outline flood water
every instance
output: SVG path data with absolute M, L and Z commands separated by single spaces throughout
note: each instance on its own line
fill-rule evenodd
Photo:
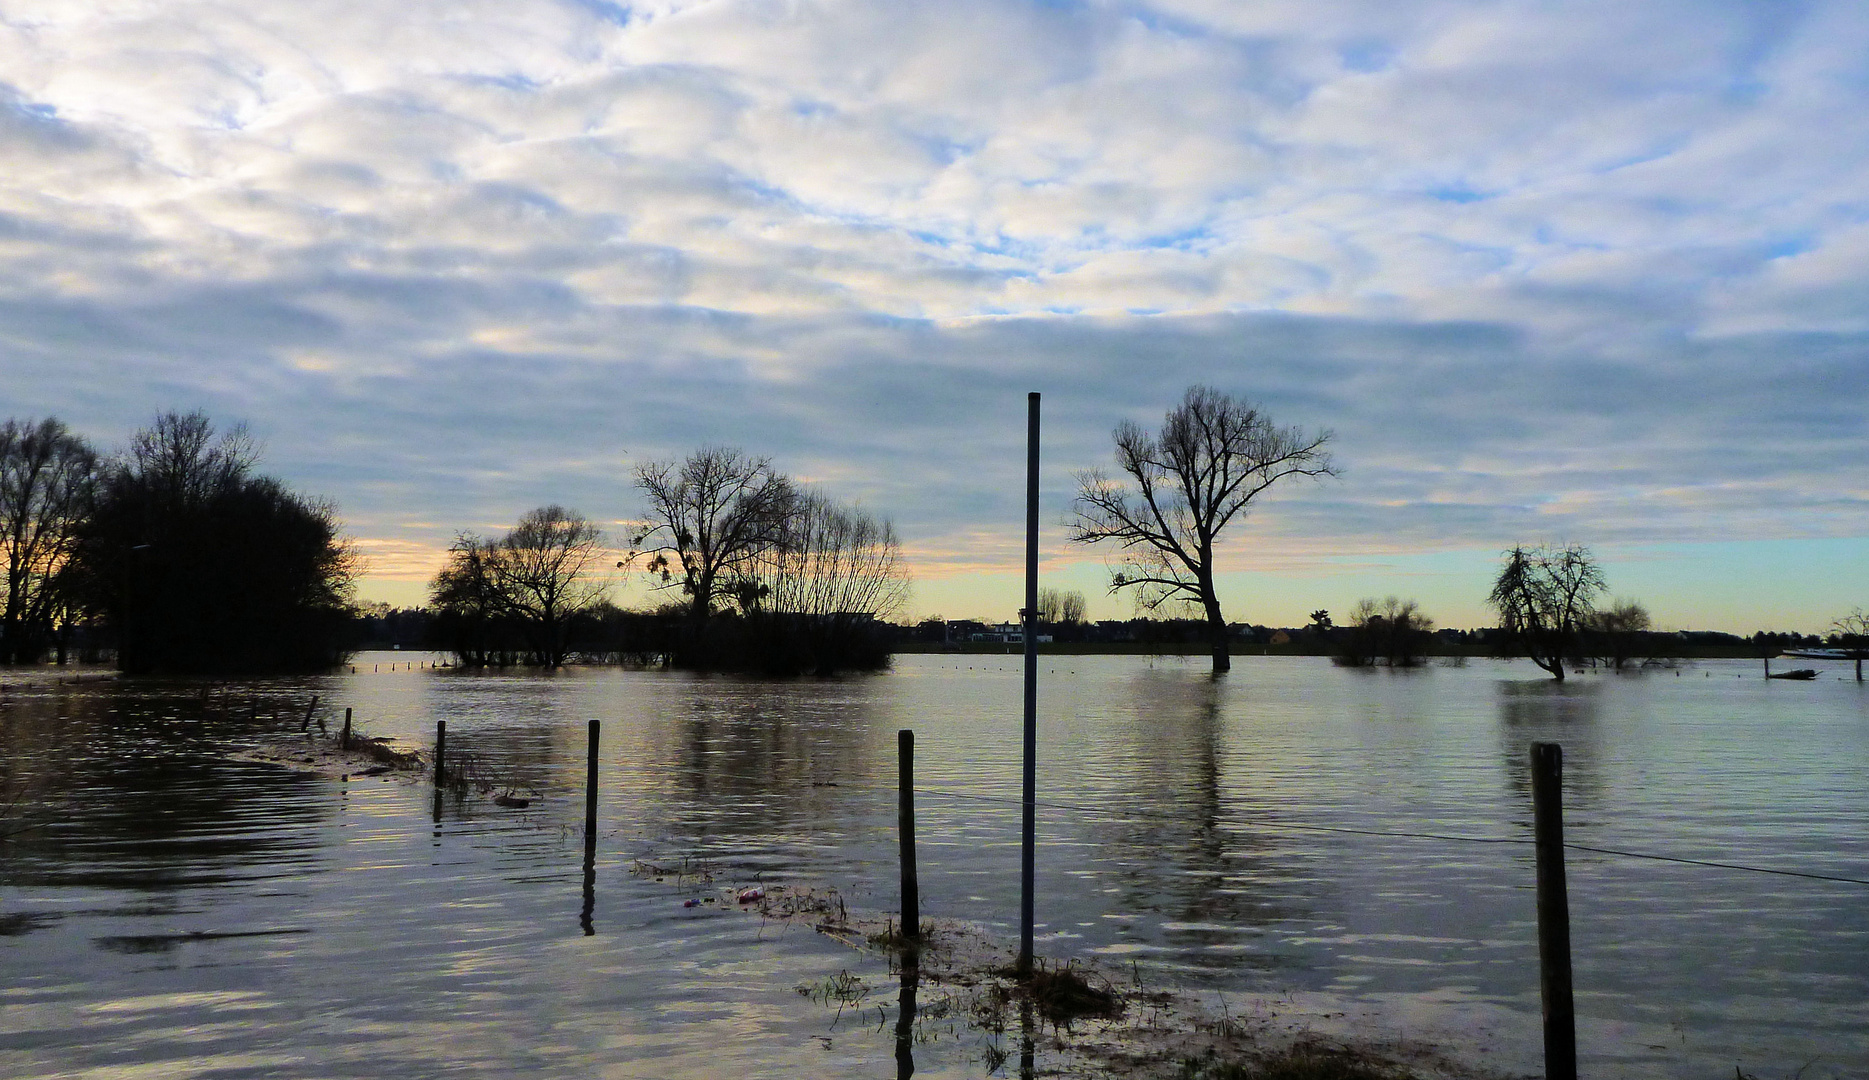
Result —
M 631 868 L 703 858 L 720 880 L 836 887 L 856 914 L 895 911 L 895 732 L 914 728 L 923 914 L 967 921 L 1017 942 L 1020 658 L 905 655 L 885 676 L 770 682 L 611 669 L 500 676 L 388 667 L 424 656 L 360 656 L 355 674 L 259 683 L 55 682 L 52 672 L 0 672 L 0 829 L 31 825 L 0 845 L 0 1075 L 12 1077 L 583 1077 L 896 1076 L 892 983 L 883 962 L 816 933 L 684 901 L 695 890 Z M 1869 691 L 1834 669 L 1808 684 L 1766 683 L 1753 663 L 1714 663 L 1640 676 L 1579 676 L 1556 686 L 1523 661 L 1404 672 L 1338 670 L 1320 658 L 1245 658 L 1220 682 L 1196 659 L 1041 657 L 1038 947 L 1246 1010 L 1282 999 L 1348 1014 L 1368 1031 L 1438 1042 L 1473 1064 L 1513 1073 L 1541 1072 L 1527 747 L 1537 739 L 1563 744 L 1567 839 L 1578 845 L 1869 879 Z M 1594 1076 L 1869 1076 L 1869 886 L 1573 851 L 1567 861 L 1583 1073 Z M 445 718 L 450 748 L 541 796 L 519 811 L 478 798 L 434 804 L 427 784 L 382 778 L 338 780 L 230 760 L 214 749 L 293 727 L 314 693 L 329 720 L 351 707 L 361 730 L 427 748 Z M 994 1035 L 954 1024 L 912 1047 L 918 1076 L 985 1076 Z M 586 721 L 602 720 L 600 838 L 587 892 L 581 828 Z M 877 994 L 843 1015 L 798 991 L 848 969 Z

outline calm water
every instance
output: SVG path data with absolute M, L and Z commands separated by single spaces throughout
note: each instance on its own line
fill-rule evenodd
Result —
M 363 657 L 356 675 L 235 686 L 194 684 L 56 685 L 42 674 L 0 674 L 0 756 L 34 828 L 0 850 L 0 1075 L 23 1077 L 894 1076 L 894 1040 L 874 1005 L 894 993 L 881 964 L 822 936 L 681 902 L 690 892 L 631 871 L 632 860 L 705 856 L 725 878 L 836 886 L 862 912 L 894 909 L 894 732 L 917 730 L 923 910 L 1017 935 L 1018 658 L 904 656 L 890 675 L 841 681 L 768 683 L 601 669 L 541 677 L 374 670 Z M 1317 831 L 1306 826 L 1524 839 L 1529 831 L 1528 743 L 1564 744 L 1568 838 L 1581 844 L 1869 878 L 1869 693 L 1856 683 L 1766 684 L 1746 662 L 1553 686 L 1522 662 L 1398 673 L 1342 671 L 1314 658 L 1249 658 L 1218 684 L 1195 662 L 1057 656 L 1041 672 L 1040 952 L 1085 957 L 1246 1010 L 1256 994 L 1339 1005 L 1385 1032 L 1445 1042 L 1478 1063 L 1521 1072 L 1539 1069 L 1533 877 L 1529 847 Z M 1598 1076 L 1791 1076 L 1869 1076 L 1869 887 L 1571 852 L 1569 874 L 1584 1072 Z M 335 781 L 214 757 L 209 744 L 250 739 L 316 694 L 369 731 L 426 746 L 440 717 L 454 746 L 544 794 L 525 812 L 473 800 L 435 810 L 425 785 L 375 780 Z M 587 924 L 580 830 L 585 720 L 604 721 L 601 840 Z M 981 1076 L 987 1035 L 963 1028 L 915 1049 L 918 1076 Z M 865 1019 L 837 1016 L 794 990 L 848 968 L 877 989 Z

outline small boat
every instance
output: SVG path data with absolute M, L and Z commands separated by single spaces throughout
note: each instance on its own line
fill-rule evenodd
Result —
M 1764 676 L 1768 679 L 1805 681 L 1814 680 L 1820 672 L 1814 669 L 1804 668 L 1775 673 L 1769 672 Z

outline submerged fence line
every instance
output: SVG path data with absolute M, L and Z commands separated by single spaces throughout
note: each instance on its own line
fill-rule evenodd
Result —
M 1533 837 L 1487 837 L 1456 834 L 1370 829 L 1245 818 L 1232 820 L 1228 823 L 1262 828 L 1335 833 L 1394 838 L 1437 840 L 1483 844 L 1528 846 L 1537 843 Z M 1566 842 L 1565 849 L 1639 859 L 1805 878 L 1869 886 L 1869 879 L 1648 853 Z M 1157 822 L 1184 824 L 1186 820 L 1165 815 L 1143 815 L 1078 804 L 1041 801 L 1038 805 L 1043 808 L 1094 814 L 1111 819 L 1140 823 Z M 930 796 L 1016 805 L 1017 800 L 1000 797 L 923 789 L 917 789 Z
M 1251 818 L 1235 818 L 1226 824 L 1263 828 L 1406 839 L 1433 840 L 1479 844 L 1533 846 L 1535 837 L 1492 837 L 1447 833 L 1373 829 Z M 1869 886 L 1869 878 L 1863 878 L 1641 852 L 1566 841 L 1564 849 L 1629 858 Z M 1040 809 L 1090 814 L 1114 821 L 1186 825 L 1186 818 L 1169 814 L 1144 814 L 1084 804 L 1039 800 L 1034 804 Z M 1024 800 L 1019 798 L 959 792 L 916 786 L 916 794 L 946 799 L 992 803 L 1010 807 L 1022 807 Z M 896 791 L 895 786 L 859 780 L 837 780 L 835 787 L 879 793 Z M 774 777 L 743 773 L 707 771 L 710 776 L 769 783 Z M 700 771 L 691 766 L 674 766 L 675 771 Z
M 1451 833 L 1367 828 L 1254 818 L 1232 818 L 1225 824 L 1265 829 L 1329 833 L 1399 839 L 1430 840 L 1473 844 L 1534 846 L 1536 837 L 1492 837 Z M 1562 846 L 1567 850 L 1634 859 L 1867 886 L 1869 878 L 1644 852 L 1566 841 Z M 1167 813 L 1151 814 L 1069 802 L 1034 800 L 1037 809 L 1094 815 L 1107 820 L 1143 824 L 1153 823 L 1185 825 L 1187 818 Z M 1025 799 L 916 786 L 912 789 L 916 794 L 943 799 L 989 803 L 1023 809 Z M 703 770 L 689 764 L 670 767 L 669 772 L 704 772 L 710 776 L 768 784 L 775 778 L 769 775 Z M 899 785 L 842 779 L 828 783 L 846 789 L 901 796 Z M 445 721 L 437 721 L 436 771 L 442 767 Z

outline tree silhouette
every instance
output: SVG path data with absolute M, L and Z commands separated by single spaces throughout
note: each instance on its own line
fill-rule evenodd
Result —
M 693 622 L 703 624 L 719 604 L 739 601 L 755 575 L 758 560 L 784 541 L 789 519 L 796 512 L 797 491 L 789 479 L 773 470 L 769 458 L 753 457 L 733 448 L 703 447 L 681 461 L 650 461 L 636 468 L 636 483 L 648 502 L 648 510 L 632 541 L 641 551 L 632 551 L 626 564 L 642 557 L 645 569 L 687 596 Z
M 1252 500 L 1280 481 L 1295 476 L 1318 478 L 1337 474 L 1324 445 L 1332 436 L 1327 430 L 1310 436 L 1295 428 L 1279 428 L 1251 403 L 1202 385 L 1188 388 L 1181 403 L 1168 412 L 1157 434 L 1126 420 L 1113 431 L 1117 464 L 1126 480 L 1113 480 L 1097 469 L 1081 473 L 1071 540 L 1086 543 L 1114 541 L 1122 552 L 1120 566 L 1112 575 L 1111 592 L 1134 587 L 1142 607 L 1153 611 L 1172 601 L 1189 603 L 1204 614 L 1215 673 L 1230 670 L 1229 637 L 1213 581 L 1216 549 L 1223 532 L 1248 511 Z
M 69 610 L 71 576 L 66 571 L 79 528 L 89 510 L 99 458 L 90 445 L 50 417 L 36 423 L 8 420 L 0 429 L 0 558 L 4 561 L 5 593 L 0 598 L 0 662 L 21 663 L 37 660 L 57 633 L 60 612 Z
M 603 600 L 605 585 L 591 577 L 602 551 L 602 532 L 584 516 L 556 504 L 529 511 L 512 530 L 496 541 L 464 533 L 457 537 L 447 562 L 431 584 L 430 599 L 440 622 L 440 634 L 463 663 L 470 666 L 504 665 L 516 659 L 521 645 L 529 662 L 552 669 L 564 664 L 568 650 L 568 629 L 575 618 L 596 608 Z
M 1854 661 L 1856 682 L 1863 682 L 1863 672 L 1862 668 L 1865 651 L 1869 644 L 1869 615 L 1860 607 L 1852 609 L 1850 614 L 1836 620 L 1833 625 L 1844 647 L 1848 649 Z
M 1559 548 L 1516 546 L 1504 553 L 1505 562 L 1487 601 L 1500 615 L 1501 627 L 1524 654 L 1558 681 L 1565 679 L 1565 662 L 1579 655 L 1579 633 L 1593 616 L 1595 599 L 1607 590 L 1604 580 L 1587 547 L 1574 544 Z
M 242 427 L 217 437 L 206 415 L 166 413 L 134 437 L 127 452 L 103 470 L 92 511 L 78 531 L 71 570 L 89 608 L 107 613 L 117 637 L 119 667 L 126 672 L 253 672 L 314 669 L 335 664 L 346 655 L 355 560 L 330 504 L 297 496 L 274 478 L 253 474 L 257 453 Z

